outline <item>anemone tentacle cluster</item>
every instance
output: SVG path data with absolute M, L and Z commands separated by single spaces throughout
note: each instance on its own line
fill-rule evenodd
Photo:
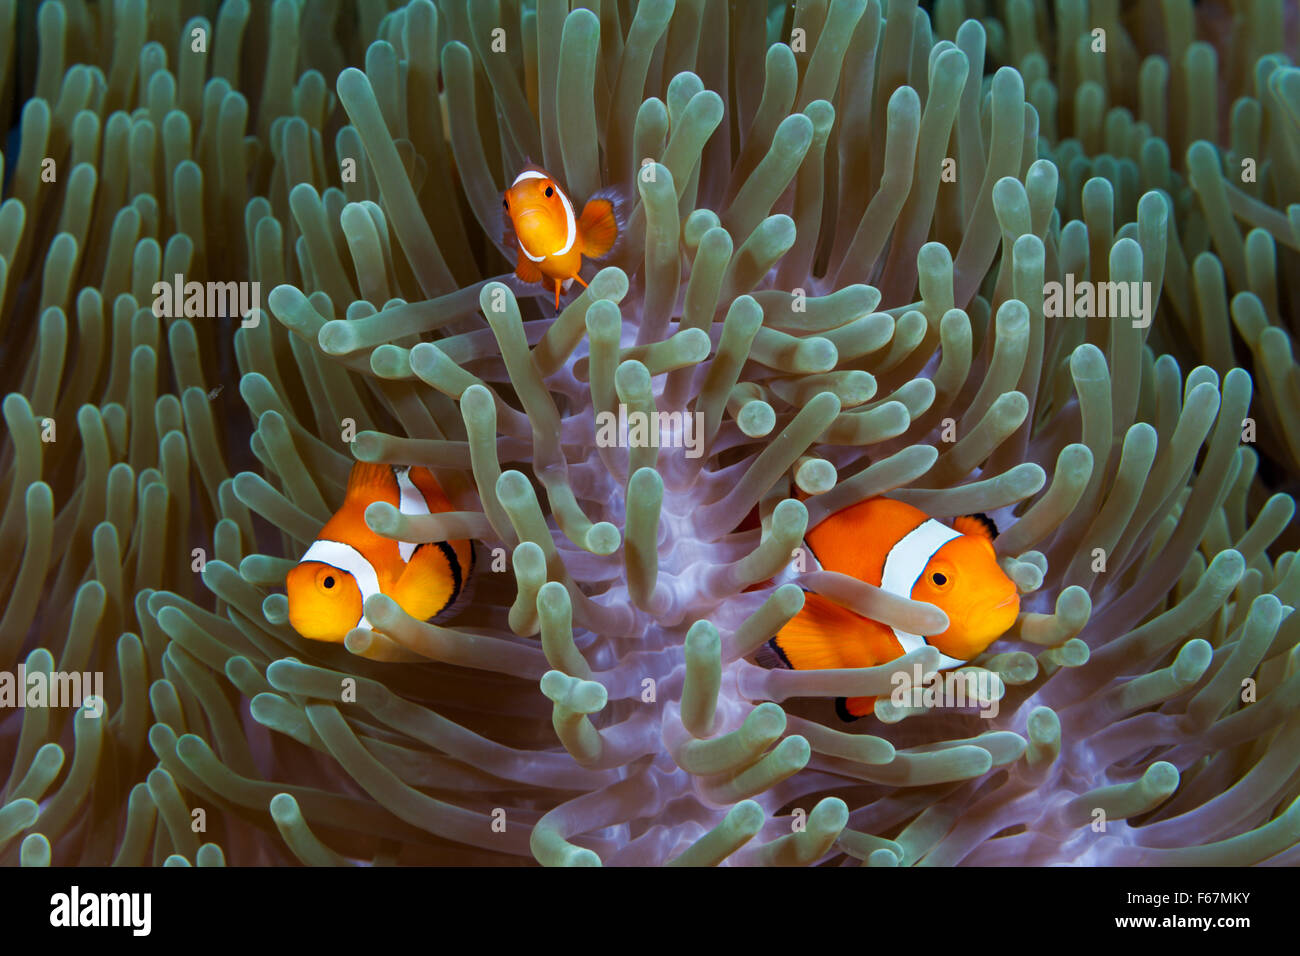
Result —
M 6 392 L 0 474 L 0 669 L 28 674 L 103 673 L 104 695 L 77 708 L 0 707 L 0 863 L 34 865 L 408 864 L 1295 864 L 1300 861 L 1300 571 L 1291 524 L 1300 458 L 1300 373 L 1292 349 L 1300 217 L 1300 89 L 1294 9 L 1281 2 L 1124 4 L 1111 0 L 803 0 L 794 4 L 714 0 L 106 1 L 0 2 L 0 102 L 22 117 L 5 153 L 0 223 L 0 320 Z M 938 664 L 931 646 L 874 669 L 801 671 L 759 666 L 756 652 L 804 606 L 799 584 L 773 584 L 813 525 L 849 505 L 883 493 L 944 519 L 983 511 L 1002 529 L 995 546 L 1023 607 L 1013 630 L 961 670 L 994 688 L 994 713 L 890 699 L 897 672 Z M 480 540 L 474 602 L 452 620 L 417 622 L 381 593 L 342 647 L 303 639 L 289 625 L 283 579 L 340 502 L 353 460 L 428 466 L 460 511 L 414 518 L 377 503 L 365 515 L 377 533 L 407 541 Z M 625 190 L 631 215 L 616 251 L 553 311 L 550 289 L 517 280 L 501 229 L 501 192 L 528 160 L 541 163 L 581 200 L 610 185 Z M 850 609 L 920 635 L 943 629 L 934 609 L 823 571 L 817 589 Z M 1151 292 L 1131 317 L 1062 315 L 1058 296 L 1080 284 Z M 603 439 L 603 423 L 636 417 L 662 425 L 659 446 Z M 875 716 L 843 724 L 833 698 L 874 695 Z

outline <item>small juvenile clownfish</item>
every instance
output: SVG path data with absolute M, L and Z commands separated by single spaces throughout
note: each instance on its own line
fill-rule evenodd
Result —
M 431 473 L 425 468 L 356 462 L 351 471 L 343 503 L 286 578 L 290 623 L 299 634 L 309 639 L 340 643 L 354 627 L 373 628 L 362 611 L 365 599 L 379 592 L 389 596 L 407 613 L 419 620 L 429 620 L 456 604 L 475 562 L 472 543 L 466 540 L 414 544 L 383 537 L 366 526 L 364 509 L 375 501 L 385 501 L 409 516 L 455 511 Z
M 896 595 L 937 606 L 948 616 L 949 626 L 944 632 L 925 638 L 864 617 L 815 593 L 807 593 L 803 609 L 766 644 L 778 661 L 760 652 L 759 663 L 777 663 L 795 669 L 859 668 L 887 663 L 928 643 L 940 651 L 940 668 L 954 667 L 977 656 L 1011 627 L 1020 612 L 1017 587 L 998 565 L 992 542 L 997 533 L 996 525 L 983 514 L 957 517 L 950 527 L 905 503 L 876 496 L 833 514 L 806 534 L 805 542 L 812 555 L 809 570 L 827 570 L 849 575 Z M 854 720 L 873 711 L 875 697 L 840 698 L 835 705 L 842 720 Z M 792 576 L 787 569 L 776 583 Z
M 561 187 L 544 169 L 529 164 L 520 172 L 504 194 L 505 242 L 517 248 L 516 276 L 526 283 L 540 283 L 549 278 L 555 285 L 555 306 L 558 311 L 561 291 L 567 291 L 574 279 L 585 287 L 587 283 L 579 275 L 583 257 L 598 259 L 610 254 L 622 231 L 621 202 L 617 193 L 611 190 L 602 191 L 587 202 L 580 216 L 576 216 L 573 202 Z

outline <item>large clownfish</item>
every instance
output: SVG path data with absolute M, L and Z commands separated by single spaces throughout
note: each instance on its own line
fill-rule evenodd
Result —
M 418 621 L 432 619 L 457 603 L 474 563 L 472 542 L 464 540 L 414 544 L 383 537 L 369 528 L 364 519 L 365 508 L 375 501 L 386 501 L 408 516 L 455 511 L 431 473 L 424 467 L 404 467 L 358 462 L 352 468 L 343 503 L 286 578 L 290 623 L 303 638 L 340 643 L 354 627 L 371 628 L 363 612 L 364 600 L 377 592 L 387 595 Z
M 815 593 L 807 593 L 804 607 L 765 647 L 770 653 L 759 652 L 760 663 L 777 663 L 795 669 L 868 668 L 891 661 L 928 643 L 940 651 L 940 668 L 956 666 L 977 656 L 1011 627 L 1020 612 L 1017 587 L 998 565 L 992 542 L 998 531 L 992 521 L 982 514 L 955 518 L 951 527 L 902 502 L 877 496 L 835 513 L 809 532 L 804 540 L 813 557 L 808 570 L 827 570 L 849 575 L 898 596 L 935 605 L 946 613 L 950 625 L 944 632 L 925 638 L 864 617 Z M 873 712 L 874 696 L 837 699 L 837 713 L 847 721 Z M 788 570 L 777 581 L 790 577 Z
M 587 283 L 579 275 L 583 257 L 598 259 L 609 254 L 621 233 L 621 204 L 618 193 L 603 190 L 587 202 L 580 215 L 576 215 L 573 202 L 557 182 L 542 168 L 529 165 L 520 172 L 504 194 L 505 242 L 517 248 L 516 276 L 526 283 L 541 283 L 548 279 L 554 283 L 555 305 L 558 311 L 561 291 L 567 291 L 574 279 L 585 287 Z

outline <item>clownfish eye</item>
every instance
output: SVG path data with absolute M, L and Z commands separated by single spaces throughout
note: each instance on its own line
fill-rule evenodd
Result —
M 545 196 L 549 198 L 553 195 L 553 187 L 548 185 L 545 191 Z
M 322 582 L 324 589 L 332 589 L 335 582 L 333 576 L 327 576 Z
M 508 199 L 503 199 L 503 206 L 508 209 L 509 208 Z
M 931 580 L 934 585 L 941 587 L 947 584 L 948 580 L 947 576 L 940 572 L 934 572 L 931 576 Z

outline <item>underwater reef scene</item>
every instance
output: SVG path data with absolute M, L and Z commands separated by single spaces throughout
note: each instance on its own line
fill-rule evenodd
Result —
M 9 118 L 0 219 L 3 430 L 0 461 L 0 863 L 7 865 L 1294 865 L 1300 862 L 1300 538 L 1292 525 L 1300 470 L 1300 374 L 1293 347 L 1300 282 L 1300 20 L 1294 2 L 1157 0 L 639 0 L 0 0 L 0 102 Z

